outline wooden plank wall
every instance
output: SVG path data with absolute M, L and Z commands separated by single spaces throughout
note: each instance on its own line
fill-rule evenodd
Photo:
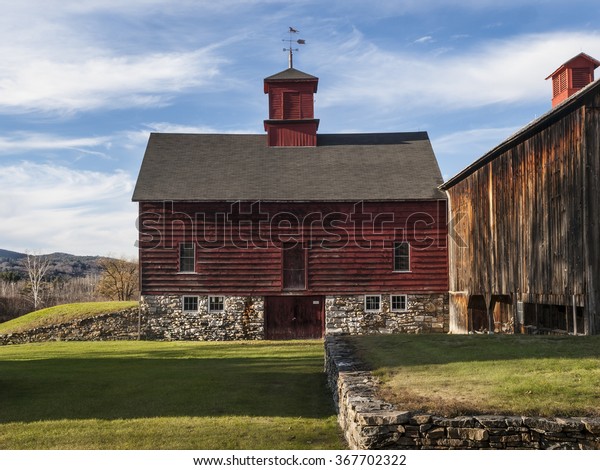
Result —
M 410 292 L 448 292 L 447 224 L 446 200 L 409 202 L 365 203 L 360 206 L 364 222 L 352 222 L 350 213 L 357 212 L 353 203 L 262 203 L 259 210 L 247 203 L 232 212 L 244 212 L 246 221 L 239 225 L 231 215 L 231 205 L 226 203 L 140 203 L 140 255 L 143 294 L 175 293 L 272 294 L 282 293 L 281 243 L 292 240 L 303 242 L 307 252 L 307 289 L 303 294 Z M 197 251 L 197 274 L 178 273 L 178 246 L 180 242 L 200 240 Z M 411 273 L 393 273 L 393 242 L 404 239 L 411 243 Z M 246 248 L 245 241 L 251 239 L 255 242 Z
M 584 199 L 583 203 L 585 215 L 585 246 L 584 259 L 587 261 L 585 265 L 585 278 L 588 288 L 586 294 L 586 311 L 584 315 L 585 328 L 587 333 L 596 334 L 600 333 L 600 95 L 595 95 L 585 109 L 586 117 L 584 153 L 586 165 L 584 172 L 585 177 L 584 186 Z
M 519 144 L 514 146 L 448 190 L 454 231 L 467 245 L 462 247 L 455 244 L 451 247 L 450 280 L 451 304 L 453 291 L 463 295 L 510 295 L 525 302 L 572 306 L 574 296 L 578 307 L 594 301 L 600 307 L 600 297 L 586 298 L 591 289 L 597 293 L 600 277 L 600 197 L 598 189 L 600 174 L 600 121 L 597 103 L 591 108 L 579 108 Z M 458 301 L 451 307 L 461 319 L 453 321 L 463 325 L 468 315 L 463 301 Z M 595 330 L 600 333 L 597 316 Z

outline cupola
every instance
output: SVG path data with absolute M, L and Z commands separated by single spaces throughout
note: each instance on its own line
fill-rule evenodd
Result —
M 545 80 L 552 78 L 553 94 L 552 103 L 552 107 L 554 107 L 589 84 L 594 81 L 594 69 L 600 66 L 600 62 L 585 53 L 581 53 L 563 64 L 550 75 Z
M 317 132 L 319 120 L 314 118 L 314 95 L 317 91 L 318 78 L 298 70 L 290 66 L 288 69 L 264 79 L 264 92 L 269 96 L 269 119 L 264 121 L 264 127 L 267 134 L 267 146 L 287 146 L 300 147 L 317 145 Z

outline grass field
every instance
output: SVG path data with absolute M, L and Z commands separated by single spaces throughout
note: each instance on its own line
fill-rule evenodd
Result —
M 262 341 L 226 343 L 178 342 L 118 342 L 44 343 L 0 347 L 0 449 L 334 449 L 345 447 L 339 435 L 330 393 L 326 389 L 322 368 L 323 347 L 321 341 L 275 342 Z
M 115 312 L 140 305 L 137 301 L 123 302 L 110 301 L 108 302 L 90 302 L 61 305 L 40 310 L 21 316 L 7 322 L 0 323 L 0 334 L 16 333 L 39 327 L 54 325 L 105 313 Z
M 401 335 L 397 336 L 352 337 L 360 355 L 384 381 L 384 395 L 401 407 L 448 415 L 457 415 L 470 413 L 553 416 L 600 416 L 600 337 L 518 336 Z

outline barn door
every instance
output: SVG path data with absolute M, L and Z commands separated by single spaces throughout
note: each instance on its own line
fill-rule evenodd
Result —
M 323 334 L 324 324 L 324 298 L 321 296 L 291 296 L 285 297 L 266 297 L 265 333 L 266 339 L 312 339 L 321 338 Z

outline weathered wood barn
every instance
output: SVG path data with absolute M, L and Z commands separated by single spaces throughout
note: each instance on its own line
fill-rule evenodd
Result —
M 600 82 L 593 82 L 593 71 L 600 63 L 586 54 L 579 54 L 552 73 L 553 95 L 552 110 L 519 131 L 441 186 L 449 196 L 450 218 L 450 330 L 457 333 L 479 330 L 534 333 L 555 332 L 582 334 L 600 334 Z
M 133 197 L 139 204 L 139 236 L 142 306 L 148 314 L 149 327 L 157 337 L 180 339 L 244 339 L 315 338 L 324 334 L 417 331 L 448 331 L 447 203 L 445 193 L 438 189 L 442 178 L 426 132 L 317 135 L 319 120 L 314 117 L 314 99 L 319 79 L 291 67 L 264 80 L 264 91 L 269 97 L 269 117 L 264 122 L 266 134 L 249 135 L 151 134 Z

